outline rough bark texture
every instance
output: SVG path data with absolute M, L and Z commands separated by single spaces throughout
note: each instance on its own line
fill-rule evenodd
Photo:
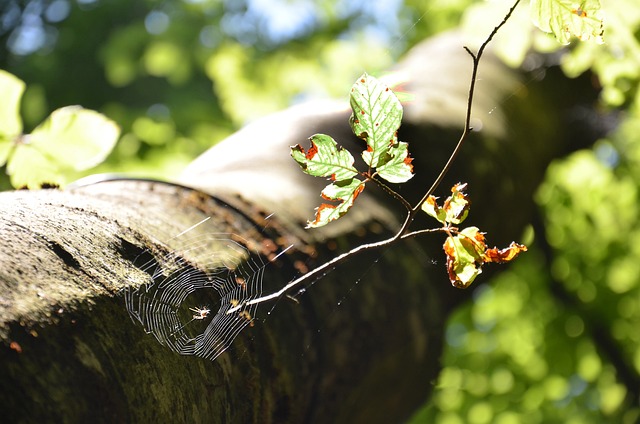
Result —
M 361 265 L 372 263 L 376 256 L 352 263 L 331 274 L 329 280 L 313 286 L 298 302 L 282 301 L 264 322 L 259 318 L 239 336 L 229 351 L 214 361 L 177 355 L 157 343 L 129 318 L 120 291 L 126 286 L 144 284 L 150 277 L 136 267 L 135 259 L 147 248 L 161 259 L 165 249 L 178 250 L 185 237 L 171 238 L 207 216 L 213 218 L 192 230 L 187 240 L 198 233 L 232 233 L 252 242 L 248 248 L 268 256 L 275 245 L 295 244 L 281 261 L 267 265 L 265 281 L 286 282 L 294 275 L 295 260 L 307 267 L 331 255 L 327 248 L 316 249 L 279 232 L 272 218 L 266 231 L 236 210 L 201 193 L 178 186 L 142 181 L 112 181 L 64 192 L 56 190 L 2 193 L 0 236 L 6 249 L 0 258 L 2 305 L 2 336 L 5 342 L 1 355 L 0 375 L 3 409 L 12 421 L 124 421 L 147 422 L 168 420 L 190 422 L 291 422 L 396 419 L 398 411 L 407 414 L 423 397 L 429 381 L 435 377 L 445 310 L 434 287 L 415 273 L 406 258 L 408 245 L 388 251 L 366 274 Z M 200 255 L 212 254 L 204 251 L 189 259 L 196 264 Z
M 265 293 L 284 284 L 300 273 L 358 244 L 383 237 L 401 216 L 391 202 L 368 188 L 351 215 L 337 226 L 312 233 L 299 229 L 319 200 L 316 180 L 302 176 L 288 156 L 288 145 L 301 143 L 314 132 L 326 132 L 343 141 L 348 130 L 345 109 L 318 105 L 293 109 L 249 127 L 202 156 L 184 174 L 180 182 L 203 191 L 160 182 L 125 180 L 106 181 L 66 190 L 0 193 L 0 338 L 0 407 L 9 422 L 278 422 L 399 422 L 424 401 L 438 372 L 446 317 L 469 293 L 450 288 L 439 250 L 443 239 L 435 238 L 398 244 L 386 250 L 361 255 L 310 286 L 294 301 L 284 298 L 275 305 L 266 305 L 228 350 L 214 361 L 177 354 L 160 345 L 129 318 L 120 290 L 149 282 L 150 275 L 139 268 L 141 255 L 161 263 L 170 251 L 183 256 L 195 268 L 203 268 L 224 246 L 209 246 L 195 252 L 184 247 L 199 234 L 226 233 L 266 258 Z M 574 147 L 588 144 L 596 134 L 576 133 L 586 127 L 568 120 L 562 90 L 581 90 L 564 82 L 555 86 L 553 78 L 519 87 L 516 75 L 488 56 L 477 100 L 495 113 L 481 115 L 488 136 L 472 138 L 453 172 L 454 178 L 468 181 L 474 202 L 471 221 L 489 232 L 489 242 L 503 243 L 517 238 L 531 215 L 532 195 L 549 161 Z M 407 105 L 401 139 L 410 142 L 418 175 L 401 192 L 414 202 L 439 170 L 459 133 L 442 127 L 457 121 L 465 102 L 469 63 L 460 45 L 447 38 L 419 48 L 423 63 L 412 56 L 400 65 L 417 91 L 415 103 Z M 292 244 L 293 248 L 272 263 L 267 259 Z M 189 231 L 188 237 L 176 236 L 208 216 L 212 218 Z M 435 69 L 421 69 L 419 63 L 439 64 Z M 537 89 L 551 96 L 540 100 Z M 357 141 L 346 141 L 350 148 L 358 147 Z

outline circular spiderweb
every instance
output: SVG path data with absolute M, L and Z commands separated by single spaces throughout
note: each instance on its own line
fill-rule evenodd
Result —
M 228 234 L 216 234 L 189 241 L 187 248 L 163 256 L 158 260 L 150 253 L 140 256 L 137 266 L 149 275 L 149 281 L 136 289 L 128 288 L 123 291 L 127 310 L 134 322 L 140 323 L 146 332 L 153 335 L 159 343 L 182 355 L 193 355 L 211 360 L 215 359 L 228 348 L 240 331 L 252 323 L 258 305 L 250 305 L 232 313 L 226 313 L 229 309 L 261 296 L 265 265 L 260 256 L 249 251 L 239 237 Z M 197 260 L 200 266 L 196 267 L 190 258 L 203 256 L 205 251 L 208 258 L 202 269 L 202 260 Z

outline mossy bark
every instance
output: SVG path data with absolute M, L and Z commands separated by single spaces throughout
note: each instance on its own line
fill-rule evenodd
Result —
M 214 361 L 177 354 L 160 345 L 129 318 L 120 292 L 123 287 L 144 284 L 149 276 L 136 267 L 135 259 L 145 248 L 159 257 L 168 249 L 179 251 L 180 238 L 172 237 L 205 217 L 213 217 L 190 231 L 237 234 L 250 241 L 267 256 L 269 243 L 294 246 L 279 262 L 266 265 L 265 278 L 273 287 L 291 280 L 297 261 L 309 267 L 332 255 L 328 248 L 305 244 L 279 232 L 277 223 L 271 219 L 268 231 L 236 209 L 202 193 L 178 186 L 144 181 L 112 181 L 68 191 L 9 192 L 1 194 L 0 235 L 5 248 L 0 260 L 2 286 L 0 376 L 4 416 L 12 422 L 61 421 L 65 422 L 116 421 L 228 422 L 387 421 L 407 413 L 426 396 L 430 381 L 437 374 L 446 306 L 435 286 L 454 292 L 443 284 L 431 285 L 407 258 L 410 244 L 354 261 L 329 274 L 323 284 L 315 284 L 295 302 L 283 299 L 271 313 L 243 331 L 228 351 Z

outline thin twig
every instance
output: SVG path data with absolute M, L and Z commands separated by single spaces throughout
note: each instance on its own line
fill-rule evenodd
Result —
M 373 176 L 368 178 L 371 181 L 375 183 L 382 189 L 401 203 L 408 211 L 412 211 L 412 205 L 401 195 L 392 189 L 383 182 Z
M 276 299 L 283 295 L 306 280 L 341 263 L 351 256 L 364 251 L 381 247 L 390 243 L 394 238 L 390 238 L 377 242 L 361 245 L 351 250 L 336 257 L 320 266 L 290 282 L 281 289 L 273 293 L 245 302 L 239 304 L 225 312 L 228 314 L 238 311 L 250 305 L 257 304 Z
M 403 235 L 399 238 L 403 240 L 429 233 L 441 232 L 445 232 L 449 228 L 445 227 L 436 227 L 438 228 L 434 228 L 418 230 L 403 234 Z
M 412 222 L 419 211 L 422 204 L 426 201 L 429 196 L 433 194 L 444 178 L 450 169 L 452 164 L 457 157 L 469 133 L 472 129 L 470 125 L 473 101 L 474 97 L 480 60 L 486 47 L 498 31 L 508 20 L 521 0 L 516 0 L 500 24 L 496 26 L 480 47 L 476 55 L 469 48 L 464 47 L 471 57 L 473 62 L 472 73 L 468 94 L 465 122 L 463 131 L 451 155 L 438 176 L 432 185 L 419 202 L 413 207 L 399 233 L 403 234 Z
M 279 290 L 273 293 L 241 303 L 230 309 L 226 313 L 231 314 L 251 305 L 258 304 L 279 298 L 308 279 L 338 265 L 352 256 L 365 251 L 391 244 L 398 240 L 410 238 L 422 234 L 448 230 L 446 227 L 407 232 L 409 227 L 420 210 L 421 206 L 436 189 L 445 177 L 459 153 L 470 130 L 471 113 L 480 60 L 486 47 L 501 27 L 508 21 L 520 0 L 516 0 L 500 24 L 496 26 L 474 55 L 467 47 L 463 47 L 472 58 L 473 62 L 472 74 L 469 88 L 464 129 L 451 155 L 440 173 L 432 185 L 422 198 L 415 206 L 411 206 L 405 199 L 383 183 L 373 178 L 369 178 L 406 206 L 408 211 L 406 219 L 396 234 L 384 240 L 359 246 L 334 258 L 309 272 L 290 282 Z

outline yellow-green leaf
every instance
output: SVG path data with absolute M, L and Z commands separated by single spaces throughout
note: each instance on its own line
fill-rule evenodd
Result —
M 100 113 L 77 106 L 70 106 L 56 110 L 30 134 L 30 143 L 45 156 L 61 167 L 81 171 L 92 167 L 102 162 L 111 151 L 118 139 L 120 130 L 117 124 Z
M 22 130 L 22 121 L 19 114 L 20 101 L 25 88 L 25 83 L 13 75 L 3 70 L 0 70 L 0 93 L 2 93 L 2 99 L 0 102 L 0 166 L 4 164 L 13 146 L 13 139 L 21 134 Z
M 461 288 L 467 288 L 482 271 L 483 260 L 483 256 L 486 246 L 483 233 L 481 233 L 477 227 L 468 227 L 456 235 L 448 237 L 445 242 L 443 248 L 447 257 L 447 268 L 450 281 L 454 287 Z
M 114 122 L 97 112 L 76 106 L 62 108 L 55 111 L 29 135 L 18 135 L 10 141 L 10 153 L 7 158 L 7 172 L 10 176 L 12 185 L 16 187 L 38 188 L 45 184 L 62 185 L 65 181 L 65 173 L 80 171 L 90 168 L 102 162 L 112 149 L 118 138 L 120 129 Z
M 558 41 L 563 44 L 568 44 L 573 36 L 583 41 L 593 40 L 599 44 L 603 43 L 603 34 L 604 32 L 603 21 L 600 15 L 600 0 L 585 0 L 578 2 L 570 0 L 531 0 L 530 9 L 531 17 L 534 24 L 543 31 L 553 34 Z
M 463 222 L 467 217 L 470 205 L 467 194 L 465 192 L 467 185 L 466 183 L 456 183 L 451 189 L 452 195 L 446 199 L 442 207 L 438 205 L 434 196 L 429 196 L 421 206 L 422 210 L 442 223 L 448 225 L 452 224 L 457 225 Z
M 7 172 L 10 176 L 11 184 L 17 188 L 39 189 L 43 184 L 54 185 L 62 185 L 65 181 L 60 169 L 52 159 L 46 156 L 31 144 L 18 144 L 10 158 L 7 165 Z M 22 143 L 28 143 L 28 135 Z
M 413 177 L 413 171 L 412 158 L 409 156 L 407 143 L 403 142 L 399 142 L 395 145 L 390 147 L 387 153 L 389 155 L 389 159 L 385 161 L 383 165 L 379 166 L 377 170 L 379 176 L 392 183 L 402 183 L 407 181 Z
M 446 213 L 444 209 L 438 205 L 436 196 L 429 195 L 426 200 L 421 207 L 424 212 L 431 216 L 435 218 L 440 222 L 444 224 L 446 223 Z
M 446 222 L 457 225 L 463 222 L 467 217 L 470 205 L 467 194 L 465 192 L 467 185 L 466 183 L 457 183 L 451 188 L 452 195 L 446 199 L 443 208 L 446 213 Z
M 323 189 L 322 194 L 323 198 L 330 200 L 337 200 L 339 204 L 322 203 L 316 210 L 315 220 L 307 223 L 307 228 L 315 228 L 323 226 L 347 213 L 349 209 L 353 206 L 354 201 L 364 188 L 365 183 L 355 178 L 354 178 L 349 180 L 339 181 L 334 182 Z
M 509 247 L 502 249 L 495 248 L 487 249 L 484 234 L 476 227 L 468 227 L 456 233 L 450 233 L 445 242 L 443 248 L 447 258 L 447 269 L 450 281 L 454 287 L 461 288 L 467 288 L 482 271 L 482 266 L 486 263 L 490 262 L 499 263 L 505 263 L 511 261 L 521 253 L 527 251 L 527 247 L 518 243 L 512 242 Z

